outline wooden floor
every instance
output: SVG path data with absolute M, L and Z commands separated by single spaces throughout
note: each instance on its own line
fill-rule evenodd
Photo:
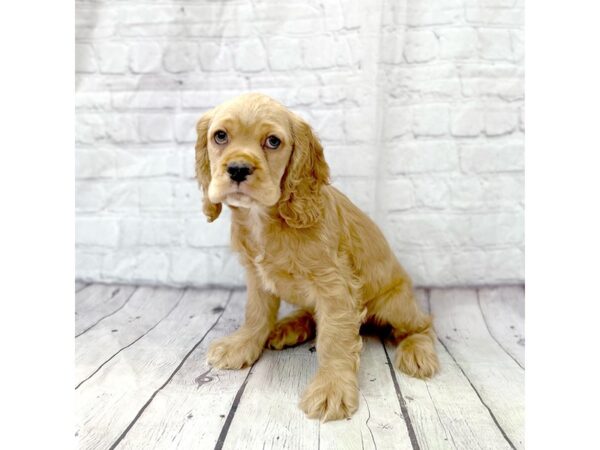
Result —
M 316 371 L 317 363 L 314 342 L 282 351 L 266 351 L 252 367 L 237 371 L 214 370 L 205 363 L 206 346 L 214 339 L 234 331 L 243 317 L 244 291 L 178 289 L 126 286 L 76 284 L 76 434 L 81 449 L 266 449 L 503 449 L 524 447 L 524 297 L 523 287 L 418 291 L 419 301 L 433 314 L 439 339 L 437 344 L 442 370 L 433 380 L 423 381 L 405 376 L 390 365 L 395 349 L 374 336 L 365 337 L 360 369 L 360 408 L 350 420 L 324 423 L 307 419 L 297 406 L 300 394 Z

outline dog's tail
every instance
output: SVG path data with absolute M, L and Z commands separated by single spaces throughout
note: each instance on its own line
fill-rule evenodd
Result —
M 316 334 L 316 326 L 315 321 L 311 312 L 303 309 L 295 311 L 293 314 L 282 319 L 277 322 L 265 345 L 268 349 L 280 350 L 287 347 L 298 345 L 314 338 Z

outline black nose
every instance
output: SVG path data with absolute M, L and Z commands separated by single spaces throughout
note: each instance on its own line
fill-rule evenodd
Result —
M 248 176 L 251 175 L 254 169 L 249 165 L 244 163 L 232 162 L 227 166 L 227 170 L 232 180 L 238 183 L 245 181 Z

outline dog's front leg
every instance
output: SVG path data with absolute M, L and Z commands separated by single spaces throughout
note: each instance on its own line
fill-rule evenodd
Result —
M 261 354 L 267 339 L 275 324 L 280 303 L 280 299 L 262 288 L 255 272 L 250 268 L 247 273 L 247 299 L 245 319 L 244 323 L 237 331 L 230 335 L 215 341 L 210 345 L 207 355 L 208 363 L 218 368 L 227 369 L 238 369 L 254 363 Z
M 322 280 L 330 280 L 317 286 L 314 293 L 318 296 L 316 303 L 318 372 L 302 395 L 300 407 L 310 418 L 318 418 L 324 421 L 343 419 L 352 415 L 358 407 L 358 373 L 360 353 L 363 344 L 360 334 L 361 315 L 349 289 L 341 277 L 318 277 Z

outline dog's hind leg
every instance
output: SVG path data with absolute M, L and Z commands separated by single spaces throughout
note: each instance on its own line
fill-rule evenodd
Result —
M 268 338 L 265 346 L 270 349 L 279 350 L 300 344 L 314 338 L 316 333 L 316 326 L 312 313 L 303 309 L 296 311 L 292 314 L 276 322 L 275 326 Z
M 395 365 L 406 374 L 419 378 L 427 378 L 433 376 L 439 369 L 439 363 L 435 348 L 435 333 L 433 329 L 431 316 L 421 311 L 418 306 L 410 283 L 403 282 L 382 296 L 370 302 L 368 306 L 368 314 L 371 320 L 382 325 L 391 325 L 394 342 L 397 346 L 395 358 Z

